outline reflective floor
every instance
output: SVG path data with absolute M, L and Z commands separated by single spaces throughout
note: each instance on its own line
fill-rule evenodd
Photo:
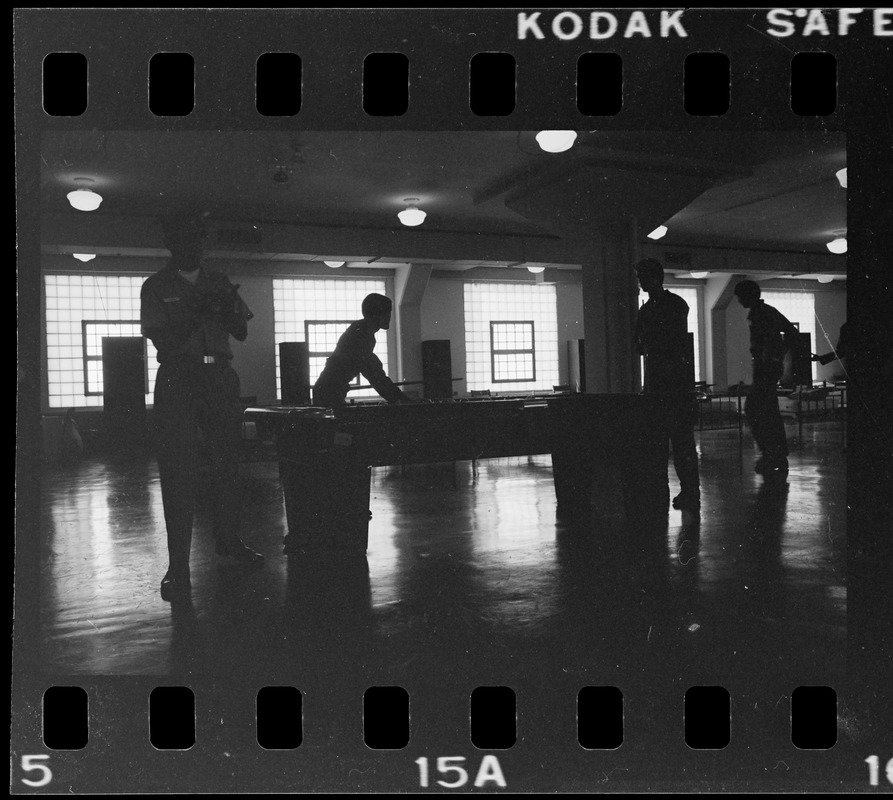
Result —
M 786 694 L 797 685 L 835 685 L 844 672 L 846 621 L 845 554 L 845 453 L 838 427 L 815 425 L 794 444 L 787 484 L 769 486 L 753 472 L 754 446 L 735 431 L 700 434 L 702 505 L 700 514 L 670 510 L 662 519 L 629 524 L 609 499 L 597 502 L 586 519 L 562 519 L 557 516 L 548 456 L 374 470 L 367 557 L 321 550 L 286 559 L 281 550 L 285 519 L 276 463 L 259 461 L 244 464 L 244 538 L 267 556 L 264 566 L 251 569 L 218 560 L 203 513 L 199 515 L 193 547 L 191 600 L 163 602 L 157 589 L 167 563 L 158 474 L 151 458 L 92 460 L 71 468 L 47 468 L 42 489 L 41 662 L 49 674 L 170 676 L 177 679 L 246 677 L 256 685 L 295 685 L 305 691 L 334 692 L 340 684 L 397 685 L 436 694 L 448 686 L 501 685 L 577 690 L 584 685 L 616 686 L 633 694 L 657 685 L 763 686 Z
M 197 789 L 229 790 L 236 760 L 242 769 L 239 786 L 293 791 L 298 779 L 305 788 L 361 791 L 418 788 L 417 756 L 459 755 L 481 759 L 469 742 L 469 696 L 479 686 L 510 686 L 516 694 L 517 744 L 498 756 L 514 787 L 589 791 L 611 777 L 645 792 L 721 777 L 747 790 L 754 780 L 824 780 L 865 757 L 839 748 L 817 762 L 791 745 L 790 698 L 797 687 L 846 685 L 846 452 L 840 427 L 827 423 L 788 430 L 792 448 L 788 481 L 769 485 L 753 472 L 754 444 L 734 430 L 698 434 L 703 497 L 700 514 L 670 510 L 659 519 L 627 522 L 618 499 L 603 495 L 583 518 L 557 517 L 549 456 L 373 470 L 368 554 L 320 550 L 286 558 L 282 552 L 285 518 L 276 462 L 255 460 L 243 464 L 243 538 L 267 557 L 262 567 L 242 568 L 215 556 L 207 508 L 200 509 L 193 544 L 191 598 L 170 603 L 158 594 L 167 559 L 159 480 L 153 459 L 137 455 L 88 460 L 74 467 L 47 467 L 42 475 L 40 600 L 42 680 L 48 684 L 87 686 L 94 720 L 107 720 L 91 731 L 90 767 L 99 787 L 112 787 L 118 748 L 144 767 L 143 786 L 163 792 L 191 775 Z M 195 691 L 198 734 L 189 769 L 147 743 L 143 708 L 154 685 L 186 685 Z M 723 686 L 731 696 L 731 746 L 719 751 L 692 750 L 682 738 L 682 698 L 692 686 Z M 303 745 L 293 751 L 261 751 L 256 740 L 254 699 L 264 686 L 293 686 L 303 694 Z M 402 686 L 410 696 L 410 750 L 370 750 L 363 741 L 363 692 L 373 686 Z M 616 687 L 622 693 L 623 747 L 611 751 L 585 750 L 578 741 L 578 696 L 583 687 Z M 864 708 L 854 718 L 845 692 L 837 713 L 844 731 L 865 724 Z M 671 493 L 679 489 L 670 465 Z
M 264 566 L 252 569 L 218 561 L 204 513 L 200 513 L 193 544 L 191 600 L 164 603 L 158 591 L 167 560 L 158 474 L 152 458 L 88 460 L 74 467 L 47 467 L 42 483 L 41 662 L 50 674 L 247 676 L 261 683 L 310 686 L 360 678 L 370 685 L 494 684 L 646 686 L 655 681 L 733 686 L 758 679 L 767 685 L 832 684 L 843 673 L 846 624 L 845 547 L 846 474 L 842 430 L 831 422 L 803 427 L 801 440 L 793 442 L 788 483 L 768 486 L 753 472 L 754 444 L 734 430 L 698 434 L 703 495 L 700 515 L 670 509 L 663 519 L 628 525 L 612 501 L 596 503 L 586 519 L 557 518 L 549 456 L 374 470 L 367 557 L 321 551 L 287 559 L 280 550 L 286 524 L 276 462 L 257 461 L 244 464 L 243 538 L 267 557 Z M 670 466 L 671 493 L 678 487 Z

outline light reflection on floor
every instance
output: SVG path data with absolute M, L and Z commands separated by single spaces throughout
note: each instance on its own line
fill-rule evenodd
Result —
M 456 676 L 467 671 L 535 675 L 559 671 L 587 680 L 630 681 L 649 672 L 677 669 L 726 682 L 750 679 L 755 672 L 787 679 L 794 670 L 807 679 L 829 681 L 842 671 L 845 628 L 845 463 L 838 429 L 830 427 L 793 450 L 788 485 L 770 489 L 752 472 L 753 446 L 725 433 L 700 435 L 703 504 L 700 515 L 670 510 L 665 519 L 632 526 L 612 513 L 580 520 L 557 517 L 548 456 L 374 470 L 368 557 L 330 557 L 322 553 L 289 562 L 281 553 L 284 517 L 275 463 L 245 464 L 245 539 L 266 554 L 266 564 L 252 571 L 217 561 L 203 514 L 195 527 L 192 600 L 172 605 L 159 599 L 158 584 L 167 564 L 157 471 L 152 460 L 121 462 L 88 461 L 73 469 L 47 468 L 43 483 L 41 606 L 46 669 L 71 674 L 171 674 L 234 670 L 293 679 L 330 670 L 361 669 L 397 680 L 420 679 L 439 667 Z M 671 492 L 678 489 L 670 466 Z

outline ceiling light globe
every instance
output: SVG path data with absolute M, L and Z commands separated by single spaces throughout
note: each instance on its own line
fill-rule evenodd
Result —
M 96 254 L 76 253 L 72 253 L 73 257 L 78 260 L 82 262 L 88 262 L 96 258 Z
M 826 244 L 826 246 L 829 251 L 835 254 L 843 254 L 847 252 L 847 242 L 846 238 L 839 237 Z
M 817 276 L 818 283 L 827 284 L 833 282 L 833 276 L 829 275 L 821 275 Z
M 573 145 L 577 137 L 577 133 L 573 131 L 554 130 L 556 131 L 540 131 L 535 137 L 538 144 L 544 152 L 555 153 L 559 153 L 569 150 Z
M 330 261 L 326 260 L 324 264 L 331 268 L 339 268 L 343 266 L 347 262 L 343 261 L 333 261 L 335 260 Z
M 403 225 L 414 227 L 422 224 L 427 216 L 426 212 L 414 207 L 410 207 L 398 213 L 398 218 Z
M 842 188 L 847 188 L 847 167 L 839 170 L 835 173 L 838 180 Z
M 544 272 L 545 267 L 541 266 L 528 266 L 527 269 L 530 273 L 536 274 Z
M 535 138 L 541 149 L 546 152 L 555 153 L 564 152 L 572 147 L 577 137 L 577 132 L 562 130 L 549 131 L 548 130 L 537 133 Z
M 660 225 L 647 235 L 647 237 L 653 240 L 657 240 L 662 238 L 668 233 L 668 229 L 665 225 Z
M 99 207 L 102 201 L 102 197 L 98 194 L 89 189 L 80 188 L 72 191 L 67 194 L 67 198 L 71 206 L 77 210 L 84 211 L 94 211 Z
M 706 278 L 711 274 L 707 271 L 702 271 L 698 272 L 690 272 L 691 278 L 698 279 L 702 279 Z

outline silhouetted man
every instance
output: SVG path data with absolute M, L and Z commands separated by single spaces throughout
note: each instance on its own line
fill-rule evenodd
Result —
M 141 291 L 141 322 L 143 333 L 154 342 L 159 363 L 154 394 L 157 456 L 167 534 L 169 568 L 160 585 L 163 599 L 186 595 L 190 588 L 189 560 L 200 465 L 200 438 L 209 459 L 213 527 L 217 553 L 244 563 L 258 563 L 264 556 L 247 547 L 238 536 L 240 509 L 238 467 L 240 458 L 242 414 L 239 377 L 231 365 L 230 335 L 242 342 L 247 338 L 247 322 L 253 315 L 225 274 L 207 271 L 201 262 L 206 229 L 201 215 L 183 215 L 163 219 L 164 241 L 172 256 L 167 265 L 144 282 Z
M 390 403 L 405 403 L 408 399 L 384 372 L 382 362 L 374 353 L 375 332 L 389 329 L 393 302 L 386 296 L 372 293 L 365 297 L 361 307 L 363 318 L 351 324 L 341 336 L 333 353 L 328 359 L 313 389 L 313 405 L 338 408 L 344 405 L 351 382 L 361 373 L 379 394 Z
M 659 395 L 666 429 L 672 446 L 674 465 L 680 484 L 681 491 L 673 500 L 673 508 L 696 511 L 700 506 L 699 469 L 697 452 L 693 434 L 694 416 L 694 394 L 692 357 L 687 326 L 689 306 L 680 296 L 663 289 L 664 269 L 657 259 L 646 259 L 637 263 L 635 267 L 640 287 L 650 296 L 638 311 L 635 338 L 638 349 L 645 359 L 644 392 Z
M 788 449 L 785 431 L 778 404 L 777 387 L 784 373 L 785 356 L 798 334 L 798 329 L 774 307 L 768 305 L 760 298 L 761 292 L 759 285 L 752 280 L 742 280 L 735 286 L 734 292 L 741 305 L 749 310 L 748 319 L 750 326 L 750 350 L 752 358 L 752 385 L 745 402 L 745 412 L 755 441 L 762 453 L 755 465 L 755 471 L 765 476 L 786 475 L 788 470 Z

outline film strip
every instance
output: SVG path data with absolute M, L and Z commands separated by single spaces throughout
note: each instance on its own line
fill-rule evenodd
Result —
M 893 720 L 891 716 L 890 445 L 889 289 L 893 9 L 720 9 L 142 10 L 18 9 L 15 14 L 18 326 L 17 467 L 11 753 L 11 793 L 517 791 L 888 791 L 893 787 Z M 674 518 L 672 560 L 611 527 L 551 527 L 564 553 L 548 566 L 523 548 L 512 556 L 533 560 L 487 576 L 488 550 L 406 549 L 402 568 L 385 579 L 361 559 L 332 554 L 299 560 L 270 549 L 262 580 L 246 581 L 238 570 L 213 571 L 188 603 L 159 604 L 154 567 L 164 561 L 163 517 L 138 515 L 149 477 L 130 474 L 123 460 L 81 479 L 112 483 L 105 507 L 68 515 L 41 448 L 48 411 L 47 272 L 92 236 L 105 255 L 148 259 L 157 245 L 140 225 L 192 191 L 175 185 L 134 210 L 111 209 L 87 237 L 59 219 L 60 175 L 74 187 L 81 163 L 105 163 L 113 134 L 172 159 L 116 176 L 124 182 L 186 170 L 196 141 L 218 148 L 227 136 L 272 143 L 265 162 L 271 199 L 278 187 L 311 194 L 322 186 L 301 180 L 301 136 L 367 135 L 361 157 L 378 155 L 367 138 L 416 134 L 427 143 L 405 161 L 372 162 L 355 180 L 390 184 L 388 170 L 403 170 L 407 195 L 387 201 L 413 208 L 411 191 L 436 198 L 438 185 L 413 186 L 413 169 L 437 137 L 510 134 L 511 147 L 532 147 L 537 130 L 587 135 L 604 175 L 625 164 L 617 133 L 638 141 L 636 192 L 605 195 L 647 216 L 680 187 L 661 182 L 668 153 L 693 196 L 742 174 L 733 152 L 747 137 L 804 159 L 839 143 L 846 172 L 847 312 L 854 344 L 847 366 L 846 465 L 802 501 L 832 491 L 838 506 L 816 522 L 834 540 L 826 570 L 847 575 L 779 596 L 777 562 L 761 557 L 760 532 L 781 536 L 785 517 L 757 516 L 751 542 L 729 540 L 707 568 L 722 568 L 747 546 L 759 569 L 733 599 L 707 591 L 711 576 L 697 573 L 698 527 Z M 520 233 L 497 213 L 496 226 L 517 243 L 509 257 L 487 243 L 486 231 L 443 227 L 415 250 L 366 214 L 346 222 L 330 207 L 293 224 L 299 242 L 284 254 L 407 251 L 410 258 L 540 265 L 587 258 L 602 239 L 575 235 L 554 215 L 539 236 Z M 469 213 L 513 192 L 512 212 L 535 216 L 577 185 L 562 171 L 536 204 L 522 190 L 539 178 L 523 169 L 477 189 Z M 107 595 L 113 606 L 97 627 L 89 615 L 120 576 L 131 537 L 158 537 L 152 559 L 130 563 L 133 591 Z M 283 505 L 276 476 L 264 473 L 246 510 L 268 516 Z M 465 508 L 451 523 L 448 510 L 412 518 L 420 530 L 485 526 Z M 243 212 L 235 239 L 265 224 L 281 228 L 271 201 Z M 124 198 L 133 190 L 97 172 L 81 188 Z M 503 581 L 498 610 L 490 607 L 478 579 Z M 242 188 L 234 179 L 234 198 L 220 198 L 218 217 L 234 218 Z M 454 191 L 467 169 L 459 149 L 447 168 Z M 604 234 L 628 257 L 628 232 Z M 742 618 L 716 623 L 726 602 Z M 228 242 L 253 259 L 251 240 Z M 678 143 L 711 141 L 710 153 Z M 599 198 L 587 193 L 569 199 L 590 206 Z M 375 279 L 369 259 L 355 275 Z M 74 551 L 88 529 L 90 548 Z M 350 170 L 338 188 L 349 197 Z

